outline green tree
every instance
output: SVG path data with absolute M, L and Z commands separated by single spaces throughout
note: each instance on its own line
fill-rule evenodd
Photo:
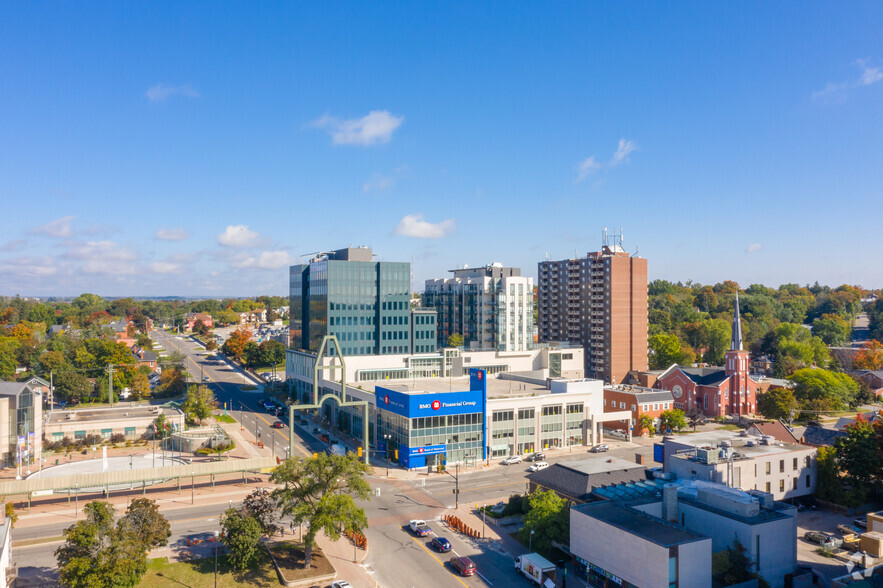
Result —
M 844 491 L 840 468 L 837 458 L 837 451 L 835 447 L 829 446 L 822 446 L 817 449 L 816 460 L 816 495 L 819 499 L 839 504 L 844 505 Z
M 818 411 L 829 411 L 842 410 L 853 403 L 855 398 L 859 391 L 858 385 L 847 374 L 832 372 L 827 370 L 806 368 L 794 372 L 789 379 L 795 384 L 794 391 L 794 396 L 800 404 L 803 409 Z
M 277 512 L 277 506 L 270 493 L 266 489 L 260 488 L 250 493 L 244 500 L 242 505 L 243 511 L 259 522 L 263 534 L 267 536 L 271 535 L 273 530 Z
M 812 328 L 812 334 L 824 341 L 826 345 L 833 346 L 840 346 L 846 344 L 849 340 L 851 333 L 851 325 L 840 316 L 832 314 L 825 314 L 813 321 Z
M 260 547 L 261 525 L 255 518 L 240 510 L 229 508 L 221 517 L 221 526 L 223 534 L 222 542 L 228 550 L 228 560 L 233 568 L 239 571 L 247 569 L 256 559 Z
M 673 364 L 688 365 L 693 361 L 692 353 L 685 349 L 684 345 L 676 334 L 666 333 L 660 333 L 649 336 L 648 340 L 648 345 L 650 353 L 650 359 L 651 369 L 665 369 L 669 367 Z
M 181 406 L 181 409 L 191 421 L 200 424 L 211 415 L 213 410 L 217 407 L 217 403 L 212 392 L 208 387 L 201 385 L 191 385 L 188 390 L 184 401 Z
M 148 548 L 158 547 L 167 545 L 171 533 L 169 521 L 160 513 L 154 500 L 143 498 L 137 498 L 132 500 L 125 514 L 120 520 L 119 525 L 122 530 L 140 538 Z
M 565 543 L 569 541 L 569 503 L 552 491 L 539 490 L 530 494 L 529 499 L 530 510 L 523 516 L 523 526 L 520 532 L 522 541 L 527 541 L 531 532 L 535 533 L 531 541 L 534 551 L 547 551 L 552 548 L 552 542 Z
M 794 413 L 798 408 L 798 403 L 790 389 L 782 388 L 775 388 L 757 396 L 757 408 L 759 413 L 767 419 L 775 420 L 782 419 L 790 422 Z
M 704 346 L 707 349 L 703 355 L 703 360 L 708 363 L 714 365 L 723 365 L 725 353 L 729 348 L 731 341 L 731 325 L 728 321 L 721 319 L 712 319 L 703 323 L 702 328 L 702 334 Z
M 19 341 L 13 337 L 0 336 L 0 380 L 13 381 L 15 378 L 15 370 L 18 364 L 17 351 L 20 346 Z
M 363 477 L 370 472 L 370 467 L 358 460 L 354 454 L 338 456 L 319 453 L 313 459 L 296 456 L 285 461 L 273 471 L 270 481 L 281 486 L 272 491 L 272 497 L 281 508 L 281 515 L 290 517 L 295 524 L 307 523 L 307 529 L 304 535 L 305 553 L 305 568 L 310 566 L 312 548 L 318 531 L 323 531 L 327 537 L 335 541 L 339 539 L 342 531 L 361 532 L 367 525 L 367 518 L 363 509 L 356 504 L 354 498 L 365 500 L 370 497 L 370 487 Z
M 642 431 L 646 431 L 648 435 L 652 436 L 655 435 L 656 430 L 655 425 L 655 420 L 652 416 L 645 414 L 641 414 L 638 419 L 639 429 Z
M 137 585 L 146 569 L 146 545 L 140 537 L 119 526 L 114 526 L 114 509 L 111 504 L 99 501 L 87 503 L 83 510 L 85 519 L 64 530 L 65 543 L 55 551 L 61 583 L 72 588 L 104 588 L 129 587 Z
M 460 334 L 455 333 L 448 336 L 447 345 L 449 347 L 453 347 L 457 348 L 462 347 L 464 343 L 464 337 Z
M 80 373 L 70 371 L 66 371 L 54 376 L 54 382 L 55 394 L 58 399 L 67 400 L 75 400 L 80 401 L 89 397 L 93 390 L 94 386 L 85 376 Z
M 754 564 L 746 554 L 746 550 L 736 538 L 726 549 L 712 554 L 712 577 L 722 586 L 730 586 L 757 579 L 759 588 L 769 588 L 770 584 L 756 573 L 752 571 Z
M 838 464 L 841 470 L 845 475 L 853 490 L 861 490 L 866 494 L 874 478 L 880 476 L 880 456 L 878 450 L 878 439 L 873 426 L 859 415 L 854 422 L 846 427 L 847 436 L 838 440 L 836 447 Z
M 685 412 L 679 409 L 671 409 L 661 413 L 659 418 L 660 422 L 660 430 L 681 430 L 687 427 Z

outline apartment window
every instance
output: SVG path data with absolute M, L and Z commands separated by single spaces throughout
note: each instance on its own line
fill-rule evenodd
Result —
M 796 458 L 793 458 L 793 469 L 795 472 L 798 468 L 798 458 L 794 457 Z
M 771 462 L 766 462 L 766 474 L 769 475 L 771 474 Z
M 783 473 L 785 470 L 785 463 L 783 459 L 781 460 L 780 461 L 780 473 Z
M 780 479 L 779 484 L 779 490 L 780 492 L 784 492 L 785 488 L 785 481 L 784 479 Z
M 626 405 L 625 406 L 625 402 L 620 402 L 620 407 L 621 409 L 625 409 Z
M 798 488 L 798 478 L 794 478 L 793 481 L 793 490 L 797 490 Z
M 805 486 L 806 488 L 810 488 L 811 484 L 810 476 L 811 475 L 807 474 L 805 480 Z
M 766 486 L 765 486 L 767 494 L 771 492 L 771 484 L 770 482 L 766 482 Z

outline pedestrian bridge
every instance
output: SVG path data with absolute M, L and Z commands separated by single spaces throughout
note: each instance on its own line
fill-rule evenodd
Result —
M 4 481 L 0 482 L 0 496 L 38 496 L 58 493 L 65 494 L 84 491 L 109 493 L 109 490 L 122 488 L 131 489 L 141 486 L 145 491 L 147 485 L 174 480 L 180 485 L 181 478 L 193 478 L 210 476 L 214 485 L 215 476 L 223 474 L 242 473 L 244 478 L 248 472 L 260 472 L 274 468 L 277 464 L 276 458 L 270 457 L 235 459 L 151 468 L 75 474 L 64 476 Z

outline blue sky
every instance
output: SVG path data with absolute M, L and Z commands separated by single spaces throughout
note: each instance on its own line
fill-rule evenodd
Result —
M 5 213 L 0 245 L 0 295 L 228 295 L 287 294 L 287 266 L 306 252 L 367 244 L 386 261 L 412 261 L 415 287 L 455 267 L 500 262 L 536 276 L 536 262 L 598 250 L 602 227 L 623 228 L 625 248 L 648 258 L 650 277 L 711 283 L 732 278 L 743 285 L 818 282 L 883 287 L 881 214 L 883 175 L 883 3 L 337 3 L 18 3 L 0 4 L 0 199 Z

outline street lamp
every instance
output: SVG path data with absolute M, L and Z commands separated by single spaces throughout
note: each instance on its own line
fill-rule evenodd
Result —
M 192 476 L 191 481 L 191 491 L 192 489 L 191 498 L 191 504 L 194 504 L 195 494 L 195 472 L 192 471 L 191 476 Z
M 485 532 L 486 508 L 486 504 L 484 504 L 482 510 L 482 526 L 483 524 L 482 531 L 482 538 L 486 537 L 485 536 Z
M 391 439 L 391 435 L 387 434 L 384 434 L 383 437 L 385 441 L 386 465 L 386 476 L 389 477 L 389 443 Z
M 77 483 L 74 485 L 76 486 L 75 505 L 75 518 L 78 519 L 78 488 L 79 484 Z
M 529 551 L 532 552 L 532 538 L 534 534 L 534 530 L 532 530 L 530 531 L 529 542 Z
M 215 561 L 214 560 L 215 568 L 215 575 L 214 582 L 215 588 L 217 588 L 217 576 L 218 572 L 217 569 L 218 547 L 217 542 L 218 544 L 219 531 L 215 529 L 214 533 L 215 541 L 214 549 Z

